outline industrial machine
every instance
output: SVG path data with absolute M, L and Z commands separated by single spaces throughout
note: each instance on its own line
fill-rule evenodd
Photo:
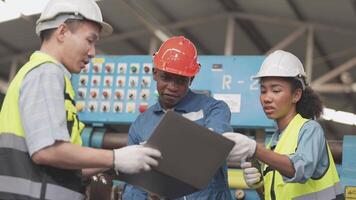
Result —
M 126 144 L 128 127 L 136 118 L 142 112 L 157 101 L 158 96 L 152 74 L 152 56 L 111 56 L 99 55 L 79 74 L 73 76 L 72 83 L 76 93 L 76 101 L 80 119 L 87 125 L 82 134 L 84 145 L 99 148 L 105 148 L 109 149 L 122 147 Z M 229 105 L 232 114 L 231 123 L 234 129 L 252 130 L 253 135 L 261 135 L 257 133 L 273 132 L 274 122 L 265 117 L 259 101 L 259 88 L 258 81 L 251 79 L 257 72 L 265 56 L 198 56 L 201 64 L 201 69 L 190 88 L 196 92 L 202 93 L 224 101 Z M 247 199 L 260 199 L 254 189 L 247 189 L 240 169 L 229 169 L 229 182 L 233 193 L 237 189 L 246 189 L 236 191 L 237 196 L 243 196 Z M 343 157 L 349 161 L 338 167 L 344 186 L 352 185 L 356 187 L 356 175 L 355 171 L 356 165 L 351 156 L 344 151 Z M 356 148 L 350 148 L 356 145 L 355 138 L 346 138 L 345 141 L 348 145 L 346 150 L 355 151 Z M 263 142 L 267 135 L 262 134 L 258 141 Z

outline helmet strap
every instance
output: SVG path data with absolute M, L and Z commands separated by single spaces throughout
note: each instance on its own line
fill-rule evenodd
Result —
M 303 76 L 302 75 L 298 75 L 298 76 L 294 78 L 301 82 L 302 86 L 302 90 L 304 91 L 305 90 L 307 85 Z

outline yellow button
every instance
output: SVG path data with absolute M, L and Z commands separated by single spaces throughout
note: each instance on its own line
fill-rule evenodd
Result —
M 81 110 L 82 112 L 84 107 L 82 103 L 77 103 L 76 106 L 77 111 L 81 112 Z

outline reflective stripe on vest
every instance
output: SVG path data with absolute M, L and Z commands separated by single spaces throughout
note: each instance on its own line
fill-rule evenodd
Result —
M 36 52 L 31 55 L 30 61 L 23 66 L 12 81 L 5 97 L 0 115 L 0 158 L 1 162 L 0 167 L 0 183 L 7 183 L 5 184 L 0 184 L 0 199 L 63 199 L 83 199 L 84 195 L 80 193 L 82 191 L 80 170 L 69 170 L 56 168 L 48 166 L 35 165 L 29 155 L 27 146 L 25 140 L 25 134 L 22 125 L 18 106 L 19 98 L 19 93 L 23 79 L 28 72 L 36 67 L 48 62 L 57 63 L 57 61 L 48 55 L 40 52 Z M 75 94 L 69 79 L 64 76 L 65 84 L 64 95 L 70 98 L 65 98 L 65 107 L 67 115 L 67 122 L 73 124 L 69 132 L 71 136 L 70 142 L 74 144 L 82 144 L 80 133 L 84 126 L 78 119 L 76 110 L 73 99 Z M 11 188 L 9 185 L 11 182 Z
M 273 199 L 279 200 L 300 199 L 326 199 L 335 199 L 342 191 L 339 182 L 339 178 L 336 169 L 328 144 L 326 143 L 329 161 L 329 166 L 325 174 L 321 177 L 317 179 L 310 178 L 304 183 L 285 183 L 281 174 L 276 170 L 270 169 L 266 164 L 264 167 L 264 175 L 265 197 L 266 200 Z M 280 154 L 289 155 L 295 153 L 298 146 L 298 136 L 301 128 L 304 124 L 308 120 L 297 114 L 288 125 L 273 151 Z M 269 145 L 267 145 L 268 149 Z
M 15 197 L 24 196 L 20 199 L 22 199 L 26 197 L 30 197 L 36 199 L 40 199 L 42 186 L 42 182 L 36 182 L 21 178 L 5 176 L 0 176 L 0 188 L 10 193 L 18 194 L 11 196 L 15 199 L 18 199 Z M 70 190 L 64 187 L 48 183 L 46 187 L 45 199 L 54 200 L 81 200 L 84 198 L 83 194 Z

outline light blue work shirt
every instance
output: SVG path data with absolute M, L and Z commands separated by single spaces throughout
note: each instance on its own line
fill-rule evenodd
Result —
M 307 120 L 301 128 L 298 137 L 298 145 L 295 153 L 288 156 L 293 165 L 295 169 L 295 173 L 294 177 L 289 178 L 282 175 L 284 182 L 293 182 L 304 183 L 310 178 L 318 178 L 324 174 L 328 167 L 329 163 L 328 156 L 326 148 L 326 142 L 323 130 L 319 123 L 313 120 Z M 283 133 L 283 130 L 280 135 L 278 130 L 272 135 L 271 142 L 271 147 L 275 146 L 281 137 Z
M 195 122 L 198 124 L 211 129 L 220 134 L 226 132 L 231 132 L 232 128 L 230 125 L 231 113 L 226 103 L 222 101 L 215 100 L 214 98 L 201 94 L 197 94 L 189 90 L 185 97 L 178 103 L 174 109 L 174 111 Z M 128 141 L 128 145 L 139 144 L 147 140 L 150 136 L 164 114 L 165 112 L 158 102 L 156 103 L 139 116 L 131 126 L 129 130 Z M 227 179 L 227 168 L 226 163 L 221 167 L 220 167 L 210 182 L 207 188 L 181 198 L 185 200 L 192 199 L 197 200 L 202 199 L 232 199 L 228 186 Z M 139 188 L 131 185 L 126 185 L 124 190 L 123 197 L 124 200 L 129 200 L 133 199 L 138 200 L 143 200 L 147 199 L 147 193 Z

